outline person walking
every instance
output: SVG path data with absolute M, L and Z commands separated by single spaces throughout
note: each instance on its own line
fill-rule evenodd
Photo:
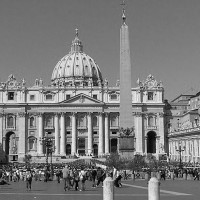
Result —
M 79 189 L 79 184 L 80 178 L 79 177 L 79 173 L 77 169 L 75 169 L 74 172 L 74 176 L 73 180 L 74 178 L 74 183 L 75 191 L 78 191 Z
M 80 187 L 80 191 L 84 191 L 85 189 L 86 173 L 83 168 L 82 168 L 80 172 L 79 171 L 79 175 L 81 186 Z
M 67 187 L 69 191 L 70 189 L 70 176 L 69 167 L 66 165 L 63 169 L 62 171 L 64 184 L 64 190 L 65 192 Z
M 93 184 L 92 183 L 92 188 L 95 188 L 96 186 L 95 182 L 97 174 L 97 172 L 95 168 L 94 167 L 93 165 L 92 167 L 91 176 Z
M 30 170 L 27 170 L 25 176 L 26 186 L 27 192 L 29 190 L 30 191 L 31 190 L 32 182 L 32 175 Z
M 105 178 L 105 176 L 106 174 L 104 170 L 99 167 L 98 166 L 97 173 L 97 182 L 96 186 L 97 186 L 101 183 L 99 182 L 102 182 L 102 188 L 103 186 L 103 182 Z

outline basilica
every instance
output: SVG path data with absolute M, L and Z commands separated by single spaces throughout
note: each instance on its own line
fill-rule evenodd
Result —
M 83 156 L 102 157 L 118 151 L 119 147 L 120 112 L 123 107 L 120 108 L 120 92 L 121 81 L 116 80 L 116 85 L 110 86 L 108 80 L 103 79 L 100 68 L 94 59 L 84 52 L 82 41 L 79 38 L 78 29 L 76 29 L 75 36 L 69 49 L 69 53 L 62 58 L 54 67 L 51 78 L 51 85 L 46 86 L 41 79 L 36 79 L 32 86 L 27 86 L 25 79 L 19 80 L 11 74 L 5 82 L 0 82 L 0 162 L 23 162 L 25 155 L 31 155 L 33 162 L 45 162 L 47 151 L 47 141 L 51 141 L 52 162 L 63 162 L 70 158 Z M 136 80 L 137 87 L 131 89 L 130 93 L 131 101 L 131 127 L 133 131 L 134 140 L 133 144 L 134 150 L 133 154 L 139 154 L 143 155 L 150 153 L 157 155 L 165 154 L 167 149 L 167 134 L 168 128 L 166 125 L 165 116 L 164 88 L 161 81 L 157 81 L 153 75 L 147 75 L 146 80 Z

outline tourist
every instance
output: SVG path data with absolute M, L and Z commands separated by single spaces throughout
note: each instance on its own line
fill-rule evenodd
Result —
M 95 168 L 94 167 L 93 165 L 92 167 L 91 176 L 93 184 L 92 183 L 92 188 L 95 188 L 96 186 L 95 182 L 97 174 L 97 172 Z
M 104 170 L 99 167 L 98 166 L 97 173 L 97 182 L 96 186 L 98 186 L 102 181 L 102 188 L 103 186 L 103 182 L 105 177 L 105 173 L 106 174 Z
M 27 169 L 25 178 L 26 182 L 26 189 L 30 191 L 31 190 L 32 180 L 32 175 L 30 170 L 28 170 Z
M 67 164 L 63 169 L 62 171 L 64 184 L 64 190 L 65 192 L 67 187 L 69 191 L 70 189 L 70 179 L 69 168 Z
M 79 190 L 79 184 L 80 178 L 79 177 L 79 173 L 77 169 L 75 169 L 74 172 L 74 179 L 73 177 L 75 187 L 75 191 Z
M 80 191 L 84 191 L 85 189 L 86 175 L 86 170 L 85 172 L 83 167 L 82 166 L 80 173 L 79 171 L 79 175 L 81 186 L 80 187 Z

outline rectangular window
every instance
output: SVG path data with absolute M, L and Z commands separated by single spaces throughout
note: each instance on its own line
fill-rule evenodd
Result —
M 97 134 L 97 131 L 94 131 L 93 134 Z
M 111 100 L 117 100 L 117 95 L 115 94 L 111 94 L 110 97 Z
M 97 95 L 93 95 L 93 98 L 96 99 L 97 99 Z
M 34 101 L 35 99 L 35 95 L 30 95 L 30 101 Z
M 153 92 L 148 92 L 148 100 L 153 100 Z
M 69 131 L 67 131 L 68 136 L 70 134 L 72 133 Z
M 66 100 L 70 99 L 71 96 L 68 94 L 66 96 Z
M 53 100 L 53 96 L 51 94 L 48 94 L 44 97 L 46 97 L 46 100 Z
M 14 92 L 8 92 L 8 100 L 14 100 Z
M 117 134 L 117 132 L 112 132 L 112 134 Z

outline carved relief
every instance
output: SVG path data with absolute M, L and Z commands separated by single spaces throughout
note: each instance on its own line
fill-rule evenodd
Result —
M 139 77 L 137 81 L 138 86 L 142 89 L 148 89 L 159 88 L 163 88 L 163 84 L 160 80 L 160 82 L 157 82 L 155 78 L 150 74 L 151 75 L 148 75 L 146 80 L 142 82 L 142 81 L 139 80 Z
M 26 115 L 26 113 L 24 112 L 19 112 L 21 113 L 17 113 L 18 117 L 25 117 Z

